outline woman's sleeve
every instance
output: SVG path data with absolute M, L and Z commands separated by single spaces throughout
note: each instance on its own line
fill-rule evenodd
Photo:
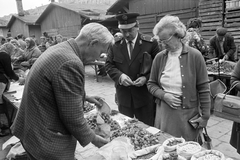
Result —
M 163 99 L 163 97 L 165 93 L 160 86 L 160 84 L 158 82 L 160 66 L 159 63 L 160 65 L 160 58 L 159 53 L 155 58 L 153 62 L 151 71 L 149 79 L 147 85 L 149 92 L 154 96 L 160 99 Z
M 195 58 L 196 67 L 197 79 L 196 85 L 199 96 L 201 112 L 202 112 L 202 118 L 207 119 L 209 119 L 210 115 L 211 102 L 210 97 L 210 91 L 208 75 L 205 63 L 203 58 L 201 54 L 199 52 Z

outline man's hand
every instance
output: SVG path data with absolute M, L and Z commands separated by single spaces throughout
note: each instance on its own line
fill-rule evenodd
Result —
M 147 80 L 146 77 L 142 76 L 143 77 L 140 77 L 136 80 L 133 82 L 135 86 L 139 87 L 144 85 L 145 84 Z
M 190 121 L 193 123 L 198 123 L 198 125 L 199 123 L 198 128 L 203 128 L 207 126 L 207 124 L 208 120 L 206 120 L 201 117 L 198 118 L 198 119 Z
M 101 137 L 97 135 L 96 135 L 92 142 L 94 145 L 100 148 L 101 147 L 109 142 L 108 140 Z
M 122 74 L 120 78 L 120 83 L 124 86 L 129 86 L 134 85 L 134 83 L 130 78 L 130 77 L 125 74 Z
M 181 97 L 180 96 L 169 93 L 166 93 L 163 98 L 163 99 L 171 108 L 176 109 L 178 108 L 176 107 L 174 106 L 181 106 L 182 102 Z
M 102 105 L 101 101 L 102 102 L 101 100 L 104 99 L 98 96 L 93 96 L 89 97 L 91 96 L 86 96 L 85 100 L 89 102 L 90 103 L 94 103 L 97 107 L 101 107 Z

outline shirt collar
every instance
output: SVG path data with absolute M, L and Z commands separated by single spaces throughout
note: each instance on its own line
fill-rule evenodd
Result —
M 138 32 L 137 34 L 133 40 L 132 39 L 133 46 L 135 44 L 138 36 Z M 128 42 L 125 38 L 126 43 L 128 43 Z

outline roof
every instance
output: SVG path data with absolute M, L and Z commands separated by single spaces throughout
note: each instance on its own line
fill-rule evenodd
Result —
M 130 3 L 128 2 L 132 0 L 117 0 L 114 4 L 107 9 L 107 12 L 110 12 L 115 13 L 119 11 L 121 9 L 127 4 Z
M 6 27 L 8 21 L 2 18 L 0 18 L 0 27 L 2 28 Z
M 23 15 L 25 16 L 12 15 L 12 16 L 9 21 L 7 25 L 8 28 L 10 28 L 10 27 L 16 19 L 18 19 L 23 22 L 27 24 L 28 25 L 35 25 L 36 23 L 37 18 L 38 20 L 39 15 Z
M 72 11 L 86 18 L 88 18 L 92 20 L 102 20 L 110 16 L 106 16 L 107 8 L 109 8 L 109 5 L 101 4 L 86 4 L 68 3 L 62 3 L 52 2 L 54 3 L 50 3 L 48 6 L 39 17 L 36 22 L 36 23 L 40 23 L 49 13 L 54 7 L 59 7 L 64 8 L 68 10 Z

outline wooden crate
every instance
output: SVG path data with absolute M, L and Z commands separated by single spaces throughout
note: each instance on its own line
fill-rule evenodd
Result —
M 210 38 L 215 35 L 216 29 L 222 26 L 223 18 L 223 11 L 222 13 L 223 8 L 223 4 L 222 0 L 200 0 L 199 3 L 199 16 L 202 20 L 202 30 L 201 34 L 203 38 L 205 41 L 209 41 Z

